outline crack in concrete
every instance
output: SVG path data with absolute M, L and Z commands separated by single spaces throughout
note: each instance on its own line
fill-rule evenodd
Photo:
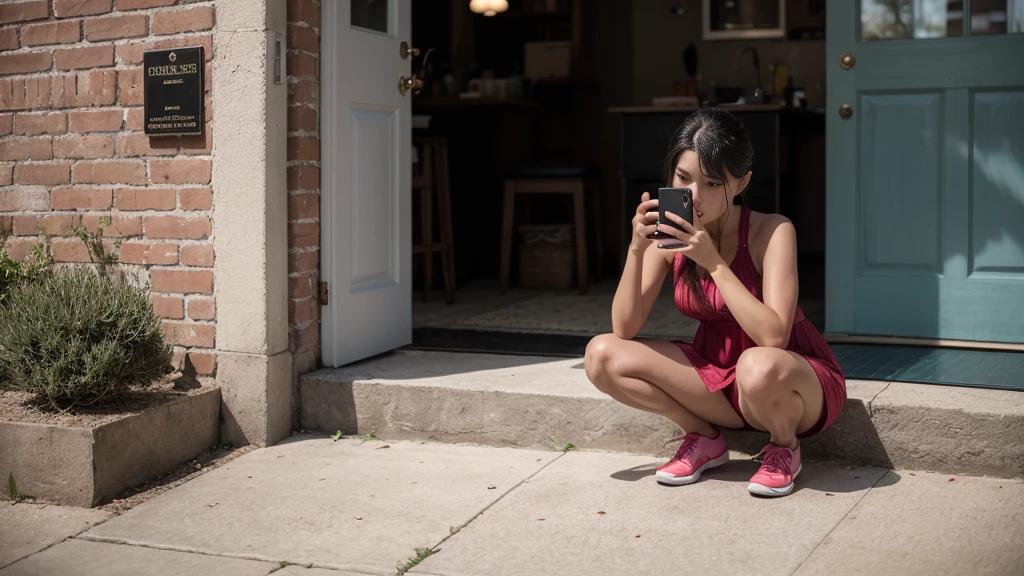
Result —
M 246 554 L 227 552 L 218 552 L 191 547 L 151 543 L 138 541 L 122 538 L 98 536 L 82 533 L 74 538 L 78 540 L 101 543 L 132 546 L 160 550 L 196 554 L 217 557 L 255 561 L 277 564 L 283 562 L 308 568 L 313 566 L 313 562 L 296 562 L 285 559 L 272 558 L 256 554 Z
M 893 382 L 887 382 L 884 388 L 875 394 L 868 402 L 868 411 L 869 417 L 873 418 L 874 414 L 874 403 L 878 396 L 887 390 L 892 383 Z
M 24 556 L 17 558 L 10 562 L 5 564 L 0 564 L 0 570 L 4 569 L 32 556 L 42 553 L 49 549 L 81 535 L 95 527 L 105 523 L 110 520 L 118 516 L 114 514 L 110 514 L 107 518 L 90 525 L 78 532 L 67 537 L 28 554 Z M 54 506 L 50 504 L 46 504 L 44 507 Z M 28 506 L 33 504 L 24 504 Z
M 853 506 L 851 506 L 844 516 L 839 520 L 834 525 L 815 547 L 797 566 L 791 574 L 791 576 L 795 575 L 806 561 L 813 556 L 835 530 L 842 524 L 867 496 L 879 483 L 884 478 L 894 471 L 886 469 L 872 485 Z

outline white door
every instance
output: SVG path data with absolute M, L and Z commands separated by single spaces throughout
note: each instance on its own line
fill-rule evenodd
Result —
M 403 58 L 399 48 L 403 41 L 410 42 L 410 0 L 335 0 L 323 2 L 321 85 L 322 187 L 321 272 L 329 287 L 328 303 L 322 310 L 322 356 L 325 366 L 340 366 L 411 343 L 412 334 L 411 221 L 411 93 L 400 94 L 399 78 L 411 76 L 411 58 Z

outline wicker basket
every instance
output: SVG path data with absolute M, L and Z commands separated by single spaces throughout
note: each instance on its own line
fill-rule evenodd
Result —
M 519 283 L 523 288 L 546 289 L 568 289 L 574 285 L 575 254 L 574 227 L 570 225 L 526 225 L 519 227 Z

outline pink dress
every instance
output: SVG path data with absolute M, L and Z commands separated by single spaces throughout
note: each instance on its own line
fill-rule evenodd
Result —
M 687 356 L 710 391 L 723 391 L 748 429 L 752 429 L 739 408 L 735 371 L 737 362 L 742 352 L 756 345 L 736 321 L 728 310 L 714 282 L 709 277 L 702 282 L 711 309 L 701 307 L 681 277 L 681 271 L 685 256 L 677 253 L 673 267 L 674 296 L 677 307 L 683 314 L 700 321 L 692 346 L 681 342 L 675 342 Z M 846 398 L 845 379 L 837 360 L 823 337 L 798 307 L 796 313 L 787 349 L 804 357 L 816 374 L 823 390 L 824 406 L 820 419 L 812 428 L 798 436 L 806 437 L 818 434 L 832 424 L 842 411 Z M 743 207 L 739 232 L 739 246 L 730 268 L 755 297 L 763 301 L 761 292 L 762 280 L 753 263 L 747 245 L 750 209 Z

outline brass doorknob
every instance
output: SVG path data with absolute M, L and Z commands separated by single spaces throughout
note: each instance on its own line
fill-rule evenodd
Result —
M 408 78 L 404 76 L 400 76 L 399 83 L 399 91 L 404 96 L 407 91 L 412 90 L 414 95 L 418 95 L 423 87 L 423 81 L 414 74 Z
M 844 119 L 848 119 L 853 115 L 853 111 L 852 107 L 848 104 L 844 104 L 840 106 L 839 113 L 840 117 Z
M 410 56 L 415 57 L 419 55 L 420 51 L 418 48 L 410 47 L 407 41 L 402 41 L 400 44 L 400 55 L 402 59 L 406 59 Z
M 843 53 L 840 58 L 840 65 L 844 70 L 848 70 L 853 68 L 856 62 L 854 56 L 848 53 Z

